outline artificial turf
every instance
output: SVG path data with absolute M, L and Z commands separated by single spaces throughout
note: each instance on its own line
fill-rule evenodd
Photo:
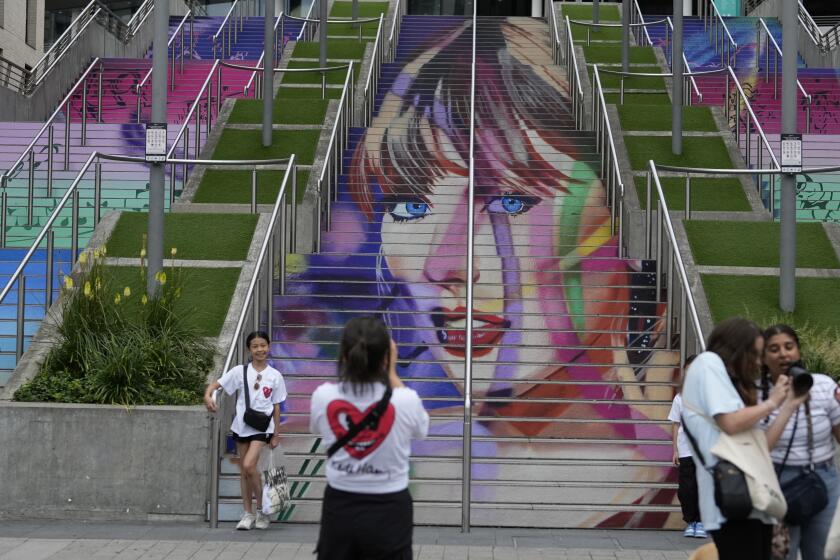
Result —
M 360 60 L 364 54 L 366 42 L 360 42 L 356 39 L 329 39 L 327 47 L 327 57 L 330 59 L 349 59 Z M 320 55 L 320 45 L 317 41 L 310 42 L 300 41 L 296 45 L 291 58 L 312 58 L 317 59 Z
M 172 247 L 177 248 L 177 258 L 189 260 L 245 260 L 247 255 L 257 222 L 257 216 L 249 214 L 168 213 L 164 218 L 164 256 L 169 257 Z M 120 257 L 139 258 L 143 242 L 143 236 L 148 230 L 148 213 L 125 212 L 121 214 L 107 245 L 109 257 Z
M 193 199 L 193 203 L 251 204 L 251 172 L 243 170 L 223 170 L 209 169 L 204 174 Z M 275 204 L 285 171 L 281 170 L 264 170 L 257 173 L 257 204 Z M 297 195 L 296 200 L 298 204 L 302 204 L 309 175 L 309 171 L 297 170 Z M 287 189 L 287 203 L 291 205 L 291 191 Z
M 571 19 L 586 21 L 592 21 L 592 7 L 591 3 L 576 5 L 566 3 L 561 5 L 561 13 L 564 18 L 567 16 Z M 618 7 L 606 5 L 602 3 L 599 8 L 599 21 L 617 22 L 620 20 Z
M 631 105 L 626 104 L 618 106 L 618 112 L 620 119 L 622 130 L 645 131 L 670 131 L 672 127 L 672 110 L 665 110 L 660 106 Z M 718 128 L 713 118 L 710 108 L 706 107 L 683 107 L 683 131 L 717 132 Z
M 684 223 L 696 264 L 703 265 L 764 267 L 779 267 L 780 224 L 776 222 L 714 221 L 703 221 L 691 220 Z M 840 262 L 825 232 L 821 223 L 799 223 L 797 227 L 797 267 L 808 268 L 840 268 Z
M 633 170 L 648 170 L 648 160 L 654 160 L 657 164 L 666 165 L 705 168 L 728 169 L 733 167 L 726 145 L 720 137 L 684 137 L 682 155 L 674 155 L 672 151 L 672 138 L 668 136 L 629 136 L 625 135 L 624 139 Z
M 389 2 L 370 2 L 360 1 L 358 3 L 359 17 L 364 18 L 375 17 L 381 14 L 387 14 L 389 6 Z M 338 1 L 333 3 L 329 16 L 338 17 L 352 17 L 352 2 Z
M 613 45 L 591 45 L 589 46 L 583 46 L 584 55 L 587 63 L 621 63 L 621 49 Z M 656 64 L 657 61 L 652 47 L 630 47 L 629 59 L 629 63 Z
M 289 72 L 283 73 L 282 80 L 282 84 L 321 84 L 322 76 L 322 72 Z M 346 63 L 328 61 L 327 67 L 334 67 L 339 69 L 324 72 L 327 84 L 344 84 L 348 72 L 348 68 L 340 68 Z M 320 64 L 316 61 L 304 61 L 290 60 L 287 67 L 291 69 L 318 68 Z M 360 68 L 360 64 L 354 64 L 353 73 L 353 78 L 354 82 L 358 77 Z
M 194 328 L 200 336 L 213 337 L 218 336 L 224 323 L 237 282 L 242 271 L 238 268 L 200 268 L 184 267 L 177 271 L 165 266 L 164 271 L 167 275 L 167 280 L 180 272 L 182 281 L 180 297 L 175 305 L 175 309 L 188 325 Z M 138 267 L 129 267 L 109 266 L 108 271 L 117 286 L 129 286 L 134 296 L 122 300 L 124 306 L 141 306 L 140 294 L 144 293 L 146 280 L 143 271 Z
M 311 98 L 281 98 L 275 99 L 273 111 L 273 123 L 278 124 L 320 124 L 324 122 L 329 101 L 320 99 L 320 90 L 309 91 Z M 262 120 L 263 104 L 262 100 L 237 99 L 228 121 L 231 124 L 260 124 Z
M 275 101 L 284 100 L 313 99 L 321 99 L 321 88 L 285 86 L 282 86 L 277 89 L 275 96 Z M 326 99 L 340 99 L 343 88 L 331 88 L 327 87 L 326 92 Z
M 320 134 L 320 130 L 273 130 L 272 146 L 262 147 L 261 130 L 248 130 L 224 129 L 213 155 L 213 159 L 230 160 L 252 160 L 288 158 L 291 154 L 296 154 L 298 164 L 313 164 L 315 151 Z
M 638 88 L 665 89 L 665 83 L 663 77 L 625 77 L 625 88 Z M 601 83 L 604 88 L 620 88 L 620 75 L 611 73 L 621 71 L 620 67 L 599 67 L 599 72 Z M 635 66 L 631 68 L 631 72 L 644 73 L 662 73 L 661 69 L 657 66 Z M 593 66 L 589 66 L 588 69 L 591 80 L 594 73 Z
M 654 105 L 663 110 L 662 105 L 671 105 L 671 97 L 666 93 L 624 93 L 624 105 Z M 605 102 L 611 104 L 620 105 L 620 93 L 604 93 Z
M 592 42 L 600 41 L 620 42 L 622 35 L 621 27 L 590 27 L 589 36 Z M 571 23 L 573 39 L 577 42 L 582 42 L 585 44 L 587 40 L 587 32 L 588 26 Z M 570 20 L 575 18 L 570 18 Z
M 733 178 L 691 178 L 691 211 L 751 211 L 750 206 L 740 182 Z M 670 210 L 685 210 L 685 179 L 674 177 L 660 177 L 667 205 Z M 634 177 L 641 208 L 647 209 L 646 184 L 646 177 Z M 651 195 L 655 208 L 657 195 L 653 185 Z
M 774 276 L 753 276 L 715 275 L 703 274 L 701 278 L 710 307 L 714 323 L 732 316 L 747 316 L 764 326 L 782 314 L 778 306 L 779 296 L 779 279 Z M 795 324 L 808 324 L 816 328 L 835 327 L 840 326 L 840 298 L 826 296 L 840 293 L 840 278 L 797 278 L 795 287 L 796 307 L 789 321 Z

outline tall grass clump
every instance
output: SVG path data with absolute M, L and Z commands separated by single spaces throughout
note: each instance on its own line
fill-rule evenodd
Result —
M 214 348 L 193 330 L 184 318 L 193 311 L 178 305 L 183 284 L 182 270 L 175 268 L 167 269 L 157 275 L 157 288 L 152 298 L 143 293 L 134 294 L 129 286 L 117 285 L 104 263 L 105 248 L 94 251 L 92 258 L 83 253 L 79 260 L 81 272 L 65 278 L 60 303 L 60 314 L 44 319 L 55 340 L 36 377 L 17 390 L 14 396 L 15 400 L 125 405 L 190 405 L 200 403 L 207 373 L 213 365 Z M 138 285 L 144 285 L 146 267 L 141 265 Z

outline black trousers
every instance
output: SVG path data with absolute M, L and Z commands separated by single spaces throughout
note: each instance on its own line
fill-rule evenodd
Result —
M 755 519 L 745 519 L 747 520 L 728 521 L 718 530 L 710 532 L 717 548 L 719 560 L 767 560 L 771 558 L 772 531 L 773 527 Z
M 700 521 L 699 500 L 696 476 L 696 468 L 692 457 L 680 457 L 678 469 L 678 490 L 677 495 L 680 503 L 684 521 L 689 524 Z
M 413 508 L 412 499 L 409 490 L 386 494 L 365 494 L 340 491 L 327 486 L 324 496 L 320 530 L 317 548 L 317 560 L 412 560 Z

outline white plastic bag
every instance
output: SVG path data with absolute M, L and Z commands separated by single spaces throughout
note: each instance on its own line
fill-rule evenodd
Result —
M 267 446 L 261 454 L 258 464 L 263 476 L 263 482 L 262 513 L 266 515 L 277 515 L 289 507 L 291 501 L 288 482 L 284 466 L 285 456 L 279 446 L 273 449 Z

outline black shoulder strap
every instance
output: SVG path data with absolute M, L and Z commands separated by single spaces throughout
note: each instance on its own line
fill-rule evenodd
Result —
M 705 460 L 701 451 L 694 437 L 691 433 L 686 424 L 684 416 L 681 416 L 682 427 L 684 432 L 688 438 L 694 450 L 695 455 L 704 469 L 709 470 L 706 464 Z
M 797 407 L 794 418 L 794 422 L 790 439 L 782 462 L 778 470 L 778 475 L 783 470 L 785 466 L 788 459 L 795 436 L 798 424 L 799 408 Z
M 244 393 L 245 407 L 246 411 L 251 409 L 249 389 L 249 385 L 247 377 L 247 372 L 248 364 L 244 362 L 242 366 L 243 368 L 243 381 Z
M 380 419 L 387 409 L 392 393 L 392 387 L 387 387 L 382 398 L 370 412 L 357 424 L 352 427 L 346 434 L 331 445 L 327 451 L 327 457 L 329 458 L 355 438 L 361 431 L 369 427 L 378 425 Z

